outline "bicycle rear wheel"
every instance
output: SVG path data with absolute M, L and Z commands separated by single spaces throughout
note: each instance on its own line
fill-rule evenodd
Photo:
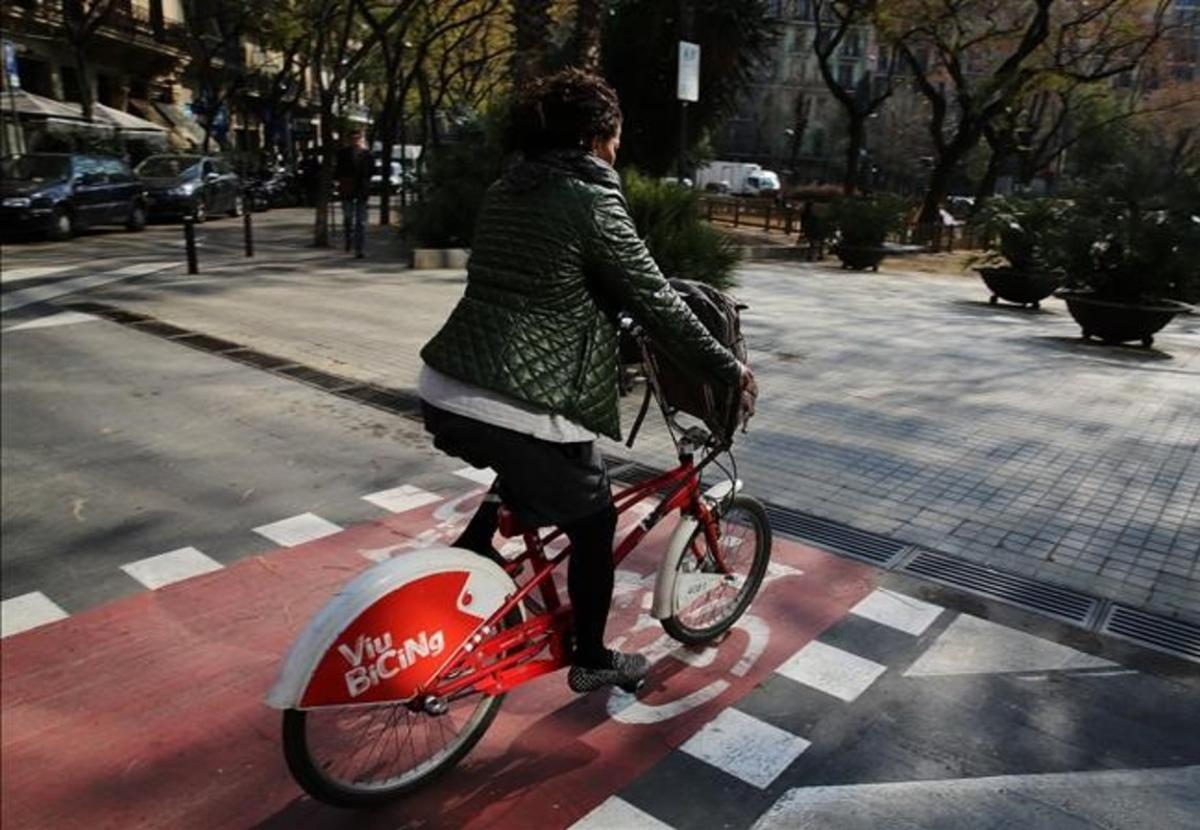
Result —
M 286 710 L 283 714 L 283 739 L 286 762 L 296 782 L 315 799 L 339 807 L 364 807 L 395 799 L 449 770 L 470 751 L 488 729 L 500 707 L 504 695 L 492 696 L 474 695 L 451 702 L 448 712 L 438 716 L 413 711 L 401 703 L 305 710 Z
M 750 496 L 738 495 L 721 506 L 718 521 L 719 557 L 711 550 L 703 526 L 698 526 L 690 539 L 677 567 L 674 604 L 675 613 L 662 621 L 663 629 L 676 640 L 689 645 L 703 644 L 728 631 L 745 611 L 758 591 L 769 563 L 772 540 L 771 529 L 763 504 Z
M 497 715 L 505 696 L 467 692 L 459 697 L 446 700 L 447 710 L 439 715 L 414 710 L 404 703 L 387 703 L 284 711 L 282 723 L 284 753 L 289 770 L 297 782 L 312 798 L 340 807 L 366 807 L 393 800 L 427 783 L 454 767 L 481 739 Z M 521 612 L 515 609 L 500 624 L 501 629 L 521 623 Z

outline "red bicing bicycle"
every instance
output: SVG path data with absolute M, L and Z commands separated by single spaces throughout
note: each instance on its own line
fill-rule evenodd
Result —
M 266 703 L 281 710 L 284 755 L 293 778 L 314 798 L 340 807 L 370 806 L 402 796 L 452 768 L 480 740 L 497 715 L 506 691 L 570 664 L 572 616 L 552 577 L 571 549 L 551 550 L 562 531 L 518 526 L 510 512 L 501 509 L 500 535 L 523 538 L 525 550 L 502 566 L 473 552 L 441 547 L 402 555 L 369 568 L 340 591 L 310 622 L 291 649 Z M 647 381 L 659 404 L 678 451 L 678 467 L 613 495 L 618 514 L 652 498 L 662 498 L 652 511 L 617 543 L 613 556 L 617 565 L 667 516 L 679 510 L 680 519 L 656 574 L 651 611 L 669 635 L 684 644 L 701 645 L 719 638 L 737 622 L 757 593 L 770 561 L 771 529 L 762 503 L 740 492 L 741 484 L 718 460 L 731 452 L 732 437 L 721 441 L 701 425 L 682 426 L 663 400 L 654 357 L 643 341 Z M 702 472 L 714 464 L 727 474 L 723 481 L 702 490 Z

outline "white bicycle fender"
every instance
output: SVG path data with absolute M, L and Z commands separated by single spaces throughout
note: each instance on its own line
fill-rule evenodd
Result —
M 266 698 L 267 705 L 280 709 L 373 702 L 396 697 L 395 683 L 405 687 L 431 674 L 449 660 L 465 636 L 469 636 L 517 590 L 510 576 L 495 563 L 472 552 L 451 548 L 434 548 L 394 557 L 367 569 L 338 592 L 307 625 L 289 651 L 276 681 Z M 438 596 L 436 589 L 442 579 L 453 593 Z M 435 605 L 421 609 L 422 598 Z
M 683 515 L 669 542 L 666 553 L 660 564 L 656 578 L 651 614 L 656 619 L 667 619 L 675 613 L 674 602 L 678 564 L 698 523 L 694 517 Z M 727 497 L 732 489 L 735 493 L 741 491 L 743 484 L 740 479 L 735 483 L 725 480 L 709 488 L 704 494 L 705 499 L 711 502 L 717 502 Z

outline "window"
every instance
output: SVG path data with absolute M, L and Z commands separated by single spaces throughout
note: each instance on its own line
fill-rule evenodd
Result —
M 87 179 L 87 183 L 96 183 L 103 182 L 105 178 L 103 167 L 99 159 L 88 156 L 77 156 L 74 160 L 74 172 L 77 177 Z
M 102 172 L 108 176 L 109 181 L 116 182 L 126 181 L 131 177 L 128 169 L 124 162 L 118 159 L 100 159 L 99 166 Z
M 846 57 L 857 57 L 861 55 L 861 34 L 856 31 L 848 31 L 844 39 L 842 45 L 842 54 Z
M 794 5 L 794 15 L 801 20 L 809 20 L 813 19 L 811 0 L 795 0 Z
M 838 67 L 838 82 L 840 86 L 848 89 L 854 87 L 854 69 L 853 65 L 842 65 Z

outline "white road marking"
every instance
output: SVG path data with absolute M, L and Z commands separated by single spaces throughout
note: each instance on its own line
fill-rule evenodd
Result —
M 467 467 L 454 471 L 454 475 L 489 487 L 496 477 L 495 472 L 489 468 L 482 469 L 471 467 Z
M 961 613 L 905 673 L 906 677 L 1011 672 L 1031 673 L 1044 671 L 1118 667 L 1115 663 L 1080 652 L 1063 645 L 969 615 Z
M 810 746 L 810 742 L 735 709 L 726 709 L 683 744 L 679 749 L 760 789 L 765 789 Z
M 942 612 L 943 608 L 887 589 L 877 589 L 850 609 L 851 613 L 915 636 L 922 634 Z
M 5 638 L 53 622 L 67 618 L 69 614 L 40 592 L 33 592 L 0 601 L 0 638 Z
M 54 327 L 94 321 L 101 319 L 92 315 L 76 312 L 61 312 L 20 323 L 3 329 L 4 333 L 16 331 Z
M 182 267 L 180 262 L 158 262 L 138 263 L 109 271 L 61 280 L 46 284 L 9 292 L 0 296 L 0 312 L 8 312 L 24 306 L 113 282 L 130 277 L 144 275 Z
M 986 817 L 986 827 L 1031 830 L 1056 830 L 1063 827 L 1152 827 L 1156 830 L 1184 830 L 1196 827 L 1197 793 L 1200 789 L 1200 765 L 1187 767 L 996 776 L 960 779 L 803 787 L 789 790 L 754 824 L 752 830 L 793 830 L 797 828 L 837 827 L 841 830 L 869 830 L 973 825 L 971 821 L 955 821 L 955 817 Z
M 221 564 L 194 547 L 185 547 L 122 565 L 120 569 L 149 589 L 153 590 L 203 574 L 221 570 Z
M 252 529 L 257 533 L 284 547 L 292 547 L 340 532 L 343 528 L 311 513 L 304 513 Z
M 34 266 L 22 268 L 0 268 L 0 284 L 32 279 L 72 270 L 77 266 Z
M 394 513 L 403 512 L 440 501 L 442 497 L 438 495 L 411 485 L 401 485 L 401 486 L 363 496 L 363 499 L 377 506 Z
M 635 695 L 614 687 L 607 702 L 606 706 L 609 716 L 622 723 L 633 725 L 640 725 L 658 723 L 671 719 L 705 704 L 722 694 L 730 686 L 727 681 L 718 679 L 686 696 L 658 705 L 651 705 L 638 700 Z
M 670 826 L 658 820 L 616 796 L 611 796 L 600 805 L 571 826 L 567 830 L 636 830 L 673 830 Z
M 853 701 L 887 670 L 885 666 L 817 641 L 812 641 L 790 658 L 777 670 L 779 674 L 848 702 Z

